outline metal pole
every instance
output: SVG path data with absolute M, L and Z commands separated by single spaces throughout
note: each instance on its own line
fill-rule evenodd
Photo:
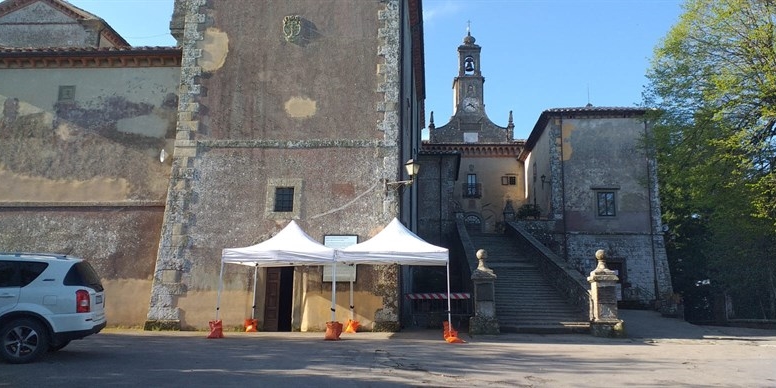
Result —
M 219 281 L 219 286 L 217 296 L 216 318 L 217 321 L 219 318 L 220 303 L 221 295 L 223 284 L 223 274 L 224 264 L 223 259 L 222 257 L 221 265 Z

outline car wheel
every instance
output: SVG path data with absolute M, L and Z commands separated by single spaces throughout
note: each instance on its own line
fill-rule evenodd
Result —
M 48 349 L 49 352 L 55 352 L 67 346 L 70 342 L 71 341 L 63 341 L 65 342 L 61 342 L 55 345 L 50 345 Z
M 26 318 L 14 319 L 0 329 L 0 356 L 10 363 L 17 364 L 26 363 L 34 360 L 46 352 L 48 347 L 48 336 L 45 327 L 35 320 Z

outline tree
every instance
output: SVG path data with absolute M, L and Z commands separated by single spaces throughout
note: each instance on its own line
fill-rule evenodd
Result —
M 645 105 L 654 109 L 654 132 L 648 143 L 658 159 L 661 198 L 665 222 L 673 231 L 668 246 L 675 289 L 690 296 L 704 280 L 733 297 L 739 316 L 776 318 L 776 177 L 776 0 L 687 0 L 682 17 L 655 51 L 645 91 Z M 687 263 L 693 263 L 693 270 L 688 270 Z

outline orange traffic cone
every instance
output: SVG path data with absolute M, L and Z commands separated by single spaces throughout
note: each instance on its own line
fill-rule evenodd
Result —
M 344 331 L 346 333 L 356 333 L 359 327 L 360 327 L 360 323 L 357 321 L 350 319 L 349 318 Z
M 244 325 L 245 327 L 245 332 L 257 332 L 257 326 L 258 322 L 257 319 L 245 319 Z
M 209 321 L 210 331 L 210 333 L 207 338 L 211 339 L 218 338 L 222 338 L 224 337 L 223 333 L 223 329 L 222 320 L 212 320 L 214 321 Z
M 340 335 L 342 331 L 342 327 L 343 327 L 342 323 L 335 321 L 326 322 L 325 340 L 340 340 Z
M 444 321 L 443 323 L 444 333 L 443 335 L 446 342 L 451 343 L 465 343 L 465 341 L 459 338 L 458 337 L 458 333 L 456 330 L 452 329 L 448 321 Z

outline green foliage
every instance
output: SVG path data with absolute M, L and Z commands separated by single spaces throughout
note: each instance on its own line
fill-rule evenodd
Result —
M 664 221 L 671 229 L 668 251 L 675 289 L 689 298 L 702 288 L 709 292 L 723 292 L 733 296 L 737 315 L 757 318 L 776 317 L 776 213 L 776 79 L 776 2 L 756 0 L 687 0 L 685 12 L 655 52 L 644 97 L 647 106 L 655 109 L 653 131 L 648 143 L 658 159 L 658 170 Z M 709 278 L 713 287 L 701 287 L 698 282 Z M 706 302 L 696 295 L 698 306 Z

